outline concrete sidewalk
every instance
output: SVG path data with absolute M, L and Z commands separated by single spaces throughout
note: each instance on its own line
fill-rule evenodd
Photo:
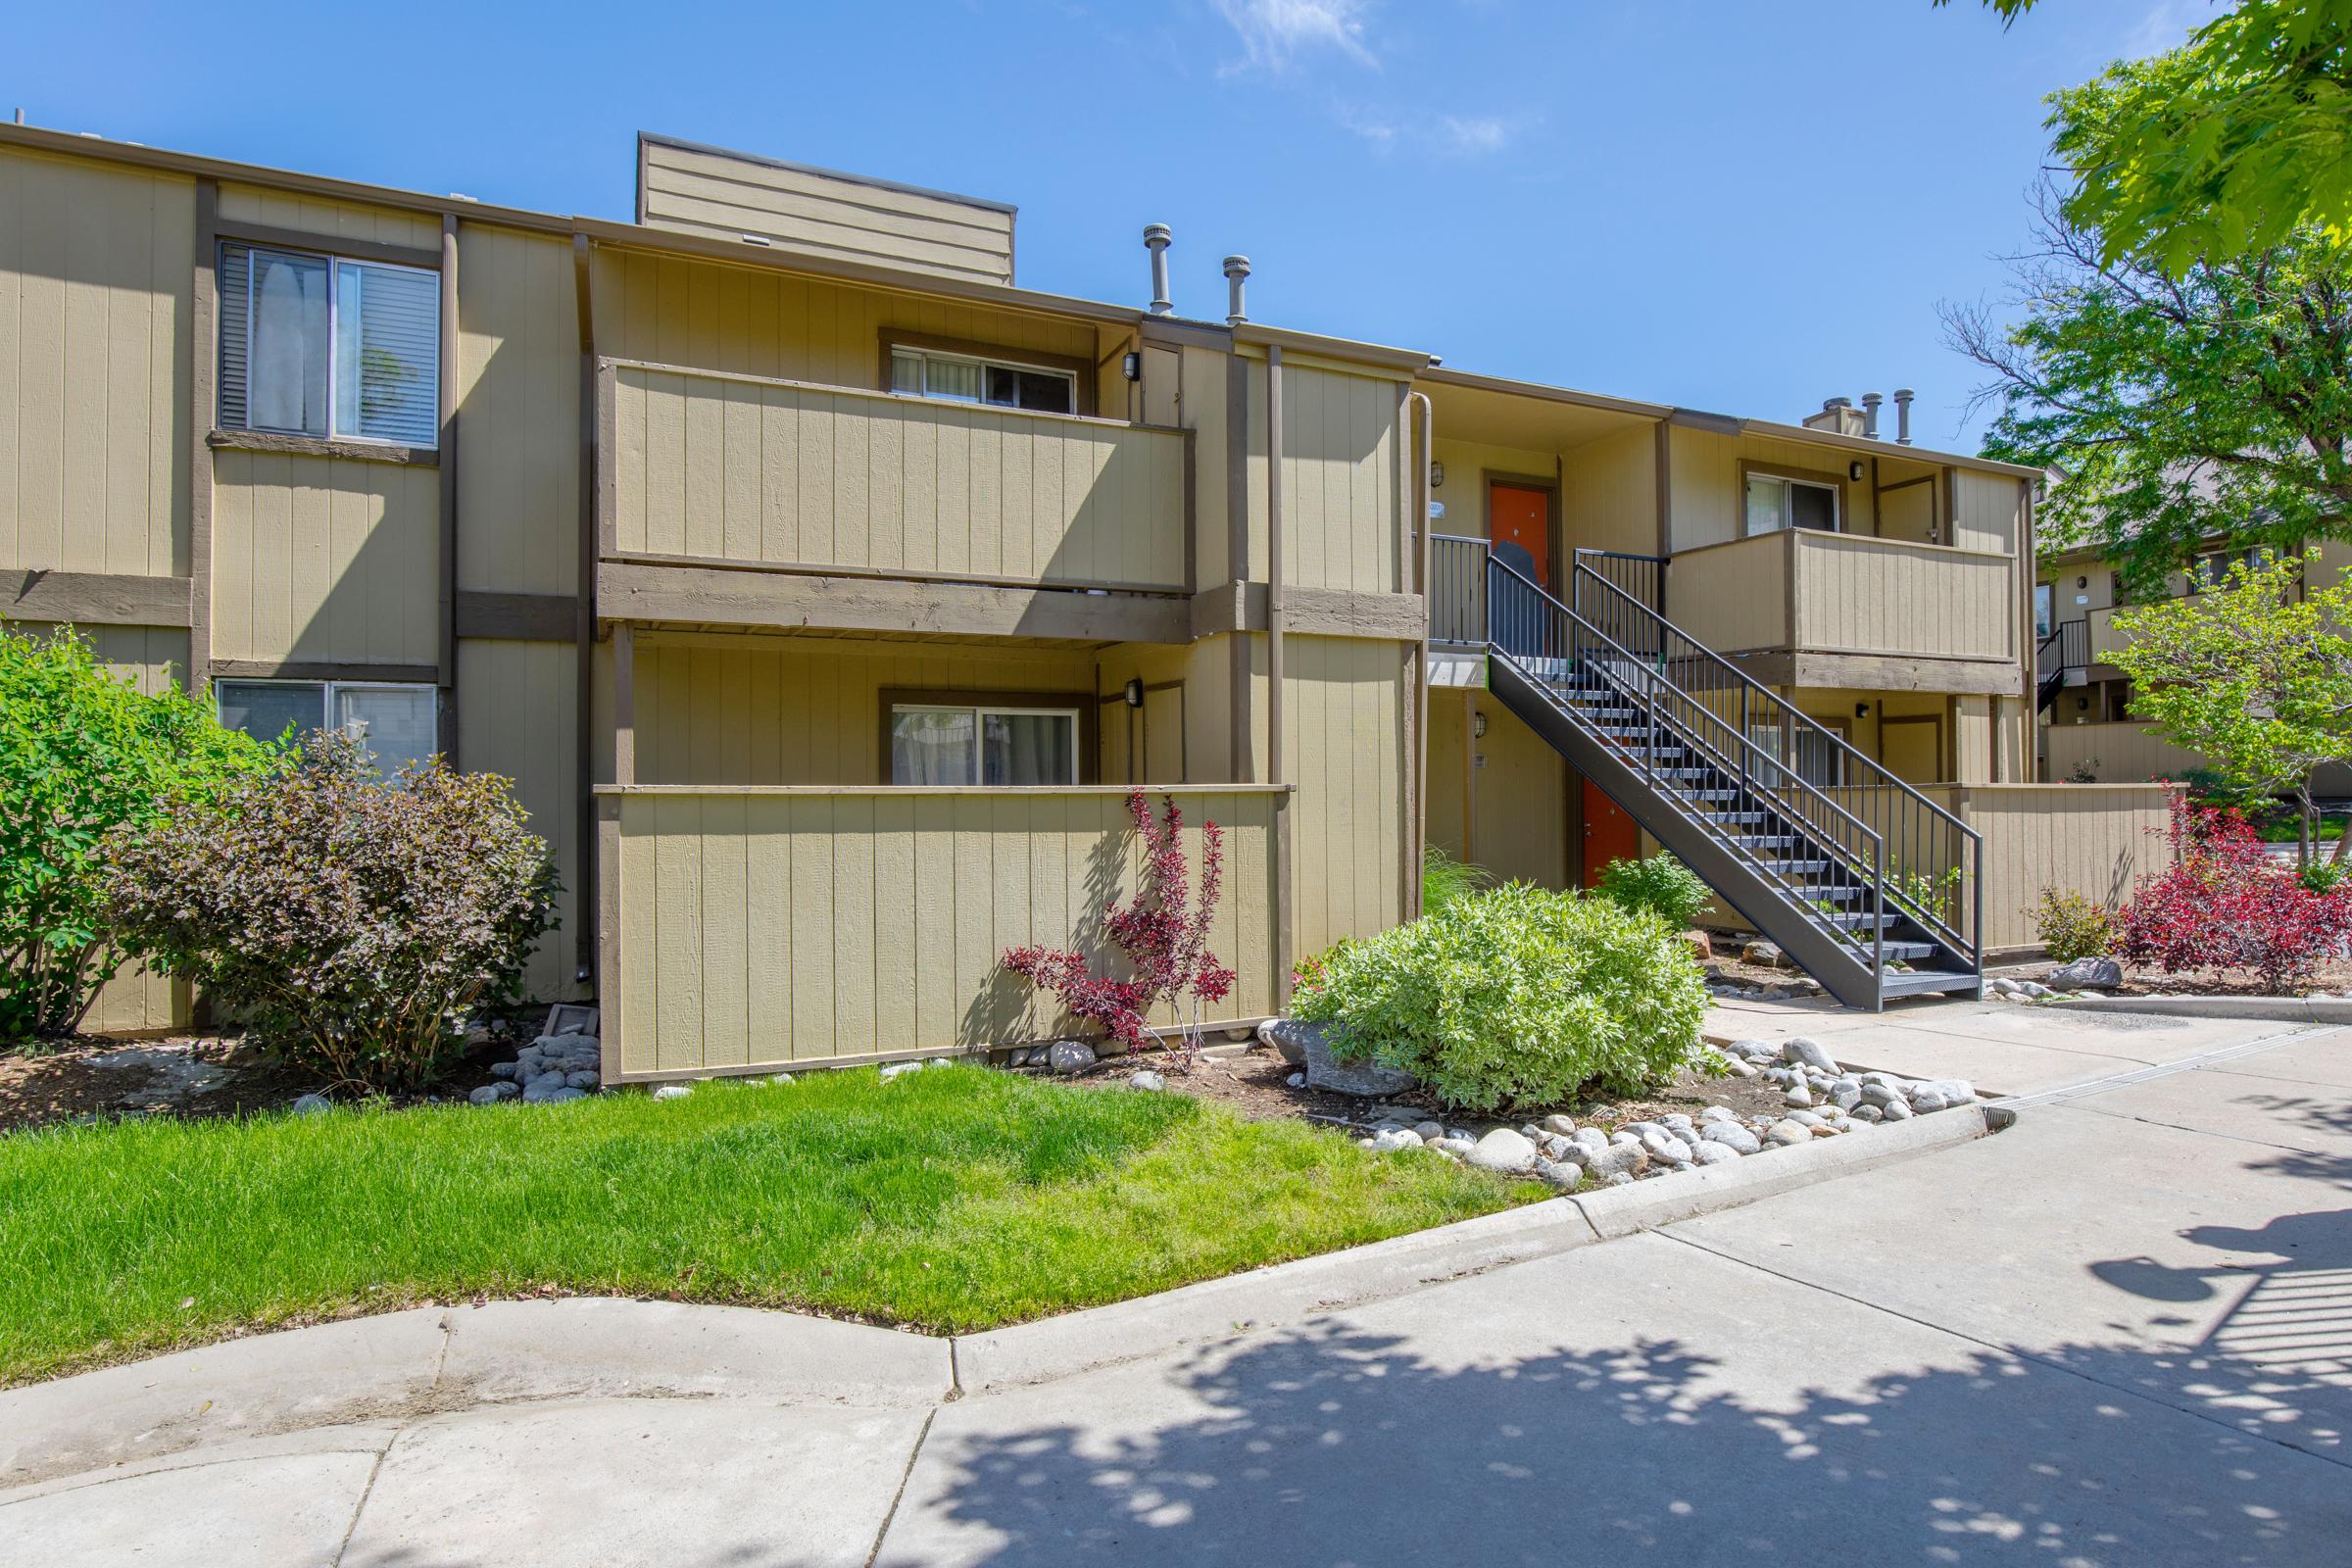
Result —
M 923 1341 L 858 1369 L 854 1402 L 828 1401 L 824 1366 L 746 1356 L 724 1333 L 678 1357 L 706 1373 L 649 1368 L 558 1398 L 416 1411 L 225 1442 L 0 1493 L 0 1563 L 848 1564 L 1458 1561 L 2341 1563 L 2352 1502 L 2352 1030 L 2064 1016 L 2054 1010 L 1945 1004 L 1858 1020 L 1792 1007 L 1738 1009 L 1738 1034 L 1813 1033 L 1856 1064 L 1966 1077 L 2030 1099 L 2011 1131 L 1906 1162 L 1295 1323 L 1152 1355 L 1149 1313 L 1118 1320 L 1140 1360 L 1024 1388 L 938 1398 Z M 1077 1315 L 1069 1334 L 1111 1333 L 1109 1320 Z

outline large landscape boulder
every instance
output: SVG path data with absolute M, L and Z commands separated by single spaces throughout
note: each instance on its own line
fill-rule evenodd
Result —
M 1275 1019 L 1260 1025 L 1260 1038 L 1277 1047 L 1286 1059 L 1305 1066 L 1306 1087 L 1358 1097 L 1381 1098 L 1407 1093 L 1418 1087 L 1418 1079 L 1410 1072 L 1381 1066 L 1367 1059 L 1340 1059 L 1330 1050 L 1325 1025 L 1291 1019 Z
M 2112 990 L 2122 986 L 2124 978 L 2120 963 L 2115 958 L 2104 956 L 2091 956 L 2077 959 L 2060 967 L 2048 976 L 2046 983 L 2053 990 Z

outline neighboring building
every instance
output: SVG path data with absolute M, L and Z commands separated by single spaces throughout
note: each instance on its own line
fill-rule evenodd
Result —
M 2040 776 L 2047 780 L 2115 783 L 2180 779 L 2208 764 L 2203 755 L 2168 739 L 2133 711 L 2132 682 L 2112 658 L 2130 639 L 2115 625 L 2115 612 L 2135 603 L 2188 597 L 2207 583 L 2224 580 L 2234 563 L 2259 559 L 2261 553 L 2213 536 L 2198 552 L 2188 569 L 2168 574 L 2161 589 L 2131 594 L 2121 568 L 2097 547 L 2075 548 L 2047 556 L 2038 570 L 2034 599 L 2038 712 L 2036 747 Z M 2352 564 L 2352 545 L 2329 541 L 2307 570 L 2325 581 L 2336 581 Z M 2352 768 L 2330 764 L 2314 781 L 2324 798 L 2352 797 Z
M 556 216 L 294 174 L 19 126 L 0 131 L 0 554 L 12 619 L 77 623 L 141 679 L 210 681 L 232 724 L 360 723 L 388 761 L 430 752 L 511 775 L 559 858 L 564 924 L 529 975 L 540 997 L 597 996 L 611 1080 L 873 1059 L 1036 1039 L 1055 1020 L 996 963 L 1007 945 L 1088 939 L 1129 865 L 1120 797 L 1142 782 L 1228 830 L 1228 892 L 1214 941 L 1241 976 L 1227 1024 L 1278 1009 L 1297 959 L 1413 915 L 1425 841 L 1551 885 L 1589 880 L 1609 858 L 1662 842 L 1849 1000 L 1977 987 L 1983 951 L 2009 945 L 2053 843 L 2123 846 L 2092 881 L 2128 864 L 2153 792 L 2050 795 L 2032 786 L 2030 471 L 1873 439 L 1847 409 L 1784 426 L 1461 373 L 1413 352 L 1289 331 L 1248 319 L 1237 257 L 1224 319 L 1181 319 L 1167 304 L 1164 230 L 1153 236 L 1154 303 L 1113 307 L 1019 288 L 1010 207 L 643 137 L 636 222 Z M 135 976 L 109 989 L 97 1027 L 167 1024 L 187 999 Z M 1966 887 L 1905 906 L 1893 890 L 1957 866 Z

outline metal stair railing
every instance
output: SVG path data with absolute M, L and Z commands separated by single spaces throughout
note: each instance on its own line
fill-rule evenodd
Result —
M 1620 647 L 1634 647 L 1655 662 L 1660 679 L 1681 704 L 1706 709 L 1773 758 L 1765 781 L 1768 787 L 1787 774 L 1809 785 L 1826 777 L 1834 787 L 1881 791 L 1886 813 L 1878 826 L 1886 846 L 1887 877 L 1879 911 L 1900 911 L 1960 959 L 1971 972 L 1982 973 L 1983 890 L 1981 834 L 1886 769 L 1601 575 L 1578 566 L 1572 577 L 1570 613 L 1594 626 Z M 1945 914 L 1943 891 L 1955 880 L 1973 895 L 1967 933 L 1962 932 L 1957 908 Z M 1595 603 L 1587 609 L 1587 589 Z
M 1485 564 L 1489 548 L 1488 541 L 1474 537 L 1434 534 L 1430 536 L 1429 639 L 1432 644 L 1484 649 L 1488 642 Z
M 1573 565 L 1589 568 L 1619 589 L 1647 606 L 1662 617 L 1666 609 L 1664 600 L 1667 561 L 1666 557 L 1589 548 L 1577 548 L 1572 555 Z
M 1659 779 L 1656 738 L 1663 735 L 1737 789 L 1732 806 L 1739 812 L 1767 802 L 1816 851 L 1874 894 L 1874 915 L 1887 910 L 1885 837 L 1811 783 L 1788 772 L 1774 757 L 1704 705 L 1691 703 L 1643 657 L 1614 640 L 1504 563 L 1492 562 L 1489 601 L 1509 632 L 1495 637 L 1490 650 L 1549 695 L 1553 706 L 1598 744 L 1618 750 L 1655 796 L 1716 842 L 1803 918 L 1863 955 L 1862 943 L 1814 907 L 1804 889 L 1814 884 L 1793 882 L 1782 867 L 1749 848 L 1702 808 L 1678 799 L 1679 787 Z M 1635 703 L 1648 728 L 1641 745 L 1611 740 L 1556 689 L 1577 671 L 1593 671 Z M 1875 984 L 1885 976 L 1885 921 L 1874 918 L 1868 949 Z

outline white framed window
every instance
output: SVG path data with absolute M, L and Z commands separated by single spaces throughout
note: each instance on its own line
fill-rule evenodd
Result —
M 1794 527 L 1836 532 L 1840 528 L 1839 488 L 1832 483 L 1787 477 L 1752 471 L 1746 476 L 1744 506 L 1745 533 L 1751 536 Z
M 421 447 L 438 445 L 439 275 L 431 270 L 229 242 L 220 248 L 219 424 L 226 428 Z
M 958 355 L 907 347 L 894 347 L 891 356 L 891 390 L 895 393 L 1058 414 L 1076 414 L 1076 376 L 1069 370 L 1021 364 L 1015 361 Z
M 894 705 L 891 711 L 891 782 L 906 785 L 1016 787 L 1077 784 L 1079 713 L 1073 709 L 933 705 Z
M 214 686 L 220 723 L 266 741 L 275 741 L 291 728 L 298 736 L 320 728 L 343 728 L 365 744 L 379 770 L 388 775 L 413 762 L 420 762 L 437 752 L 437 688 L 421 683 L 266 680 L 222 680 Z
M 2034 591 L 2034 606 L 2036 637 L 2047 637 L 2054 628 L 2054 598 L 2055 588 L 2053 584 L 2042 583 L 2036 585 Z

